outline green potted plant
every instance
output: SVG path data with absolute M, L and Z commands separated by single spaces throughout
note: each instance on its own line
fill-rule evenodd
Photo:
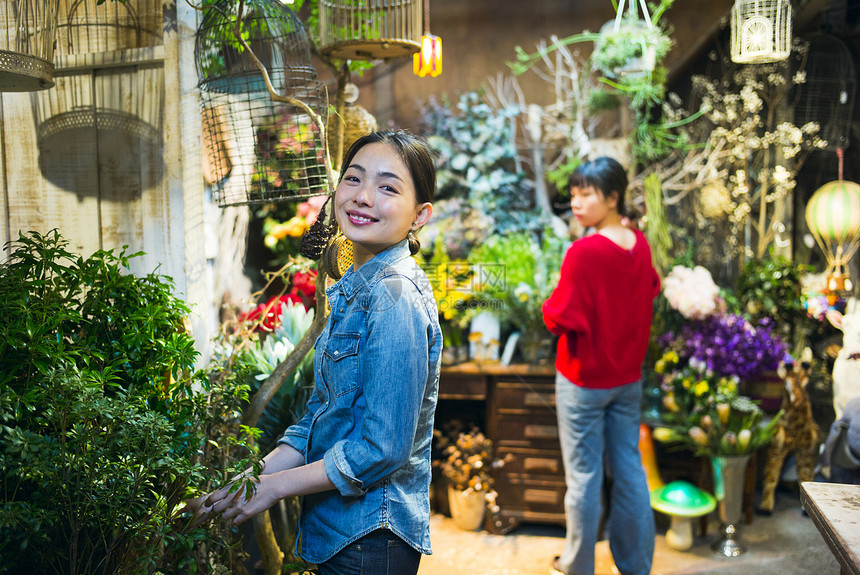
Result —
M 470 252 L 469 261 L 473 269 L 478 270 L 487 265 L 495 265 L 495 273 L 484 273 L 484 279 L 477 282 L 476 297 L 492 302 L 502 302 L 500 314 L 503 325 L 518 333 L 518 344 L 525 362 L 534 363 L 549 362 L 553 356 L 553 338 L 544 325 L 541 306 L 556 286 L 567 241 L 557 237 L 551 229 L 546 229 L 539 235 L 523 232 L 493 236 Z
M 129 260 L 137 254 L 101 250 L 86 258 L 67 251 L 68 242 L 55 230 L 45 235 L 30 231 L 8 245 L 10 255 L 0 268 L 0 311 L 6 319 L 0 328 L 0 483 L 5 498 L 0 505 L 0 572 L 19 573 L 149 573 L 159 568 L 166 573 L 193 573 L 219 564 L 230 569 L 242 554 L 230 529 L 206 531 L 189 528 L 180 515 L 183 500 L 220 471 L 229 472 L 225 463 L 217 472 L 199 454 L 207 433 L 223 424 L 247 396 L 247 390 L 209 372 L 193 370 L 197 352 L 183 322 L 189 308 L 174 295 L 171 278 L 153 273 L 140 278 L 128 272 Z M 231 444 L 210 451 L 224 464 L 224 450 L 249 454 L 247 434 L 231 429 Z M 203 554 L 192 552 L 193 541 L 207 542 Z

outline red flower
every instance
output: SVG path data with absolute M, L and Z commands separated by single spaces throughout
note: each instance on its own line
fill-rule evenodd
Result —
M 291 302 L 295 304 L 300 304 L 305 305 L 300 296 L 294 293 L 290 293 L 282 296 L 270 298 L 266 303 L 257 305 L 256 307 L 240 316 L 240 321 L 245 322 L 259 322 L 255 331 L 263 331 L 270 332 L 277 328 L 280 324 L 280 319 L 283 303 Z

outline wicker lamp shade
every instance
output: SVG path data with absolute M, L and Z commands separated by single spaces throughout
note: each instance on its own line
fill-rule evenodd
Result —
M 736 0 L 731 13 L 731 60 L 737 63 L 764 63 L 785 60 L 791 51 L 792 13 L 790 0 Z
M 267 203 L 285 200 L 300 200 L 328 193 L 325 141 L 311 115 L 300 106 L 273 101 L 262 74 L 254 61 L 234 36 L 232 30 L 236 7 L 232 0 L 222 0 L 206 10 L 196 34 L 195 52 L 201 96 L 205 163 L 204 174 L 214 186 L 214 196 L 220 206 Z M 276 93 L 302 101 L 317 115 L 323 116 L 328 108 L 325 87 L 317 81 L 315 70 L 311 64 L 311 45 L 304 26 L 294 12 L 277 0 L 248 0 L 240 24 L 248 43 L 265 68 Z
M 59 10 L 59 0 L 0 0 L 0 91 L 18 92 L 43 90 L 54 86 L 53 72 L 54 68 L 53 59 L 55 34 Z
M 430 0 L 321 0 L 319 4 L 320 34 L 321 51 L 329 57 L 347 60 L 370 60 L 409 57 L 421 49 L 423 3 Z

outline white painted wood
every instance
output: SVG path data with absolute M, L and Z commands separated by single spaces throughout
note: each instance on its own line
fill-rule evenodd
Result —
M 202 179 L 200 111 L 194 55 L 197 13 L 188 3 L 171 0 L 128 0 L 147 19 L 155 6 L 164 16 L 157 40 L 164 44 L 142 46 L 121 35 L 101 35 L 94 44 L 101 52 L 89 48 L 81 55 L 62 49 L 57 59 L 57 88 L 37 93 L 0 93 L 0 239 L 16 238 L 19 231 L 60 229 L 73 250 L 87 256 L 97 249 L 113 249 L 128 245 L 131 252 L 144 251 L 147 255 L 132 260 L 134 273 L 158 272 L 173 277 L 177 294 L 193 308 L 191 324 L 202 362 L 208 360 L 208 342 L 217 328 L 217 305 L 221 294 L 214 294 L 214 261 L 218 253 L 218 211 L 207 213 L 209 200 Z M 63 39 L 66 48 L 83 39 L 69 36 L 76 31 L 67 25 Z

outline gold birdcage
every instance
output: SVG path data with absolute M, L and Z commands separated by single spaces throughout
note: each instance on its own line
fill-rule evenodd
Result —
M 791 50 L 792 18 L 791 4 L 789 0 L 736 0 L 731 13 L 731 58 L 733 62 L 746 64 L 776 62 L 787 58 Z
M 49 89 L 54 86 L 53 72 L 54 68 L 53 60 L 55 35 L 59 11 L 59 0 L 0 0 L 0 91 L 21 92 Z
M 319 10 L 321 51 L 329 57 L 347 60 L 370 60 L 409 57 L 421 49 L 423 3 L 430 0 L 321 0 Z

